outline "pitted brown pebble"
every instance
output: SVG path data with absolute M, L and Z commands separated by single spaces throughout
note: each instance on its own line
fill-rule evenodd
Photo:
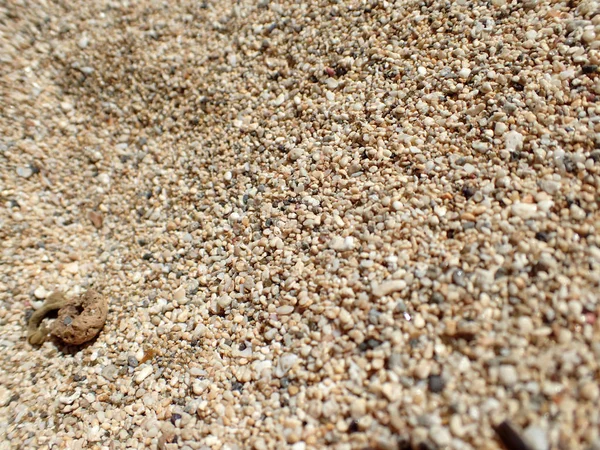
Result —
M 80 345 L 92 339 L 100 332 L 107 318 L 108 304 L 104 298 L 94 290 L 90 290 L 80 296 L 72 299 L 66 299 L 61 293 L 54 293 L 48 298 L 40 310 L 36 311 L 29 321 L 28 339 L 31 344 L 42 344 L 49 333 L 67 344 L 74 345 Z M 58 316 L 48 331 L 41 323 L 44 317 L 50 312 L 58 309 Z

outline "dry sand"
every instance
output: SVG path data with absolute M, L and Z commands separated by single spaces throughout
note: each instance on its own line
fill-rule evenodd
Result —
M 600 269 L 600 5 L 598 1 L 281 1 L 7 1 L 0 2 L 0 449 L 309 449 L 500 448 L 493 426 L 508 418 L 533 449 L 599 449 Z M 36 348 L 26 342 L 26 320 L 52 291 L 63 291 L 71 298 L 93 287 L 110 301 L 108 321 L 97 339 L 80 349 L 49 341 Z

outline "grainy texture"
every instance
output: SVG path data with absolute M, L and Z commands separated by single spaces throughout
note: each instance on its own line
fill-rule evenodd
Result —
M 0 449 L 112 448 L 215 449 L 396 448 L 410 444 L 422 448 L 499 449 L 494 427 L 508 419 L 532 449 L 599 449 L 600 271 L 600 118 L 600 10 L 598 1 L 310 1 L 156 1 L 32 2 L 2 1 L 0 10 Z M 57 290 L 75 298 L 95 284 L 112 304 L 104 330 L 92 344 L 76 352 L 47 343 L 34 350 L 26 341 L 26 312 Z

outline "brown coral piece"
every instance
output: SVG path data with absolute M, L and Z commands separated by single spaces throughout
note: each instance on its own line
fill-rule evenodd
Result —
M 104 325 L 107 317 L 108 307 L 107 300 L 95 291 L 90 290 L 79 297 L 67 301 L 64 306 L 59 309 L 58 316 L 51 329 L 51 334 L 66 343 L 72 345 L 80 345 L 94 338 L 100 331 Z
M 77 298 L 67 299 L 60 293 L 53 293 L 46 301 L 42 307 L 32 315 L 28 325 L 28 340 L 31 344 L 38 345 L 43 343 L 46 339 L 48 332 L 67 344 L 74 345 L 80 345 L 94 338 L 103 327 L 107 317 L 108 304 L 104 297 L 92 289 Z M 41 322 L 50 312 L 58 310 L 58 317 L 51 326 L 49 331 Z

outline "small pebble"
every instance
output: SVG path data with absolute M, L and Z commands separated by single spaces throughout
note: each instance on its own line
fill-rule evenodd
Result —
M 116 378 L 118 373 L 118 368 L 117 366 L 113 364 L 109 364 L 102 369 L 101 374 L 103 377 L 110 381 L 115 381 Z
M 442 377 L 443 376 L 437 375 L 430 375 L 428 379 L 428 387 L 430 392 L 434 393 L 438 393 L 442 392 L 445 386 L 445 382 Z
M 143 382 L 147 377 L 151 375 L 153 371 L 153 367 L 150 365 L 146 365 L 139 370 L 135 377 L 135 382 L 139 384 Z
M 28 166 L 24 167 L 22 166 L 18 166 L 16 170 L 18 176 L 22 177 L 23 178 L 29 178 L 33 174 L 33 170 Z
M 499 380 L 504 386 L 508 387 L 512 387 L 517 383 L 518 379 L 518 375 L 516 370 L 514 366 L 510 365 L 501 365 L 498 369 Z

